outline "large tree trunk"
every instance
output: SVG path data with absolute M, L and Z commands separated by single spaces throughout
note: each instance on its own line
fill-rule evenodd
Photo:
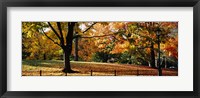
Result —
M 67 73 L 71 73 L 74 72 L 71 68 L 70 61 L 70 57 L 72 50 L 72 46 L 73 34 L 74 30 L 75 22 L 69 22 L 68 25 L 68 33 L 66 37 L 66 47 L 62 47 L 65 49 L 63 49 L 65 54 L 65 60 L 64 58 L 65 62 L 65 63 L 64 67 L 63 72 Z
M 150 49 L 151 55 L 151 63 L 150 61 L 151 67 L 155 68 L 155 58 L 154 45 L 152 42 L 151 45 Z
M 68 51 L 70 50 L 66 49 L 64 51 L 64 67 L 63 72 L 64 72 L 68 73 L 73 72 L 71 68 L 70 61 L 70 53 Z

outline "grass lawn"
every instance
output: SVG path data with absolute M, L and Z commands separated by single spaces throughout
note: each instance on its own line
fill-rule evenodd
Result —
M 90 62 L 72 61 L 71 62 L 71 66 L 74 71 L 78 71 L 78 73 L 67 73 L 67 77 L 68 76 L 90 76 L 91 74 L 91 69 L 92 71 L 92 75 L 95 76 L 112 76 L 116 75 L 117 76 L 125 76 L 123 75 L 136 76 L 138 75 L 143 76 L 156 76 L 157 74 L 157 69 L 148 67 L 149 66 L 141 66 L 125 64 L 109 63 L 104 63 Z M 61 71 L 62 70 L 64 65 L 63 61 L 57 60 L 23 60 L 22 63 L 22 75 L 25 76 L 39 76 L 41 71 L 42 76 L 65 76 L 66 74 Z M 163 69 L 163 75 L 166 76 L 176 76 L 178 75 L 178 71 L 177 70 L 167 69 Z

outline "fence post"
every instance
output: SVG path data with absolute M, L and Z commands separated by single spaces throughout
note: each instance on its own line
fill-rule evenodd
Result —
M 93 72 L 91 69 L 91 75 L 92 77 L 92 72 Z
M 40 70 L 40 76 L 42 76 L 42 70 Z
M 137 68 L 137 76 L 139 76 L 139 70 Z
M 114 70 L 114 76 L 116 76 L 116 70 Z

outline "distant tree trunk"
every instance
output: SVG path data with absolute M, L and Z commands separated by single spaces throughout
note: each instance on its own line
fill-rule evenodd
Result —
M 155 44 L 151 43 L 150 51 L 151 55 L 151 63 L 150 61 L 151 67 L 155 68 L 155 58 L 154 45 Z
M 73 34 L 74 30 L 75 22 L 69 22 L 68 25 L 68 33 L 66 39 L 66 46 L 64 47 L 63 48 L 65 54 L 65 58 L 64 61 L 65 59 L 64 63 L 65 61 L 63 72 L 67 73 L 71 73 L 74 72 L 71 68 L 70 61 L 70 57 L 72 50 L 72 46 Z
M 129 60 L 128 64 L 132 64 L 131 57 L 131 53 L 129 56 Z
M 78 61 L 78 35 L 77 37 L 78 33 L 76 32 L 75 45 L 75 55 L 74 60 L 77 61 Z
M 43 59 L 46 60 L 46 54 L 44 52 L 43 57 Z

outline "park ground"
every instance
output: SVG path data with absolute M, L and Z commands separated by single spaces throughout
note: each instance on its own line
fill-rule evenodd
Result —
M 156 68 L 152 68 L 147 66 L 135 65 L 126 64 L 108 63 L 87 62 L 75 61 L 71 61 L 71 66 L 74 71 L 78 71 L 75 73 L 63 73 L 62 70 L 64 65 L 63 61 L 59 60 L 23 60 L 22 63 L 22 76 L 64 76 L 106 76 L 157 76 L 158 74 L 158 72 Z M 178 76 L 178 70 L 170 69 L 162 69 L 163 76 Z

